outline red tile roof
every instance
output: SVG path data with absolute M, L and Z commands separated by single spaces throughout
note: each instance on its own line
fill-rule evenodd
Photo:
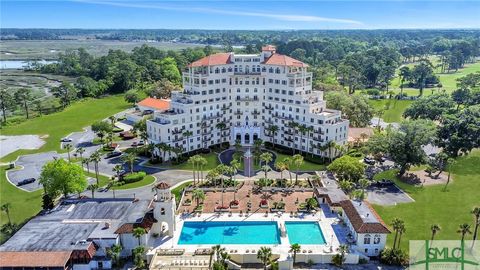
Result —
M 229 53 L 216 53 L 200 59 L 188 65 L 188 67 L 196 67 L 205 66 L 220 65 L 228 64 L 232 61 L 230 61 L 231 54 Z
M 171 186 L 167 183 L 165 182 L 161 182 L 159 183 L 155 186 L 157 189 L 166 190 L 164 189 L 169 189 L 170 187 Z
M 383 220 L 381 218 L 371 206 L 367 201 L 361 202 L 367 206 L 378 221 L 379 222 L 364 222 L 362 218 L 353 205 L 352 201 L 348 200 L 340 201 L 340 204 L 354 229 L 358 233 L 381 233 L 385 234 L 390 232 Z
M 272 45 L 267 45 L 262 47 L 262 51 L 276 51 L 276 47 Z
M 264 62 L 264 64 L 269 65 L 278 65 L 285 66 L 304 67 L 308 67 L 308 65 L 300 61 L 285 55 L 277 54 L 276 53 L 272 55 Z
M 151 98 L 149 97 L 137 103 L 137 105 L 152 108 L 158 110 L 168 110 L 170 107 L 170 100 L 165 99 L 161 99 Z
M 144 217 L 141 223 L 126 223 L 121 225 L 114 233 L 119 234 L 132 233 L 134 229 L 140 227 L 144 228 L 146 232 L 150 231 L 151 227 L 152 229 L 153 224 L 157 222 L 153 217 L 145 216 L 147 217 Z
M 2 251 L 0 254 L 0 267 L 10 268 L 11 267 L 55 267 L 64 268 L 69 260 L 72 251 L 60 251 L 38 252 L 34 252 L 6 251 Z

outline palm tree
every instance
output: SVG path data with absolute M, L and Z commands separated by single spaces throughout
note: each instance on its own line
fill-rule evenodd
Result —
M 130 172 L 131 173 L 133 173 L 133 167 L 134 163 L 136 160 L 136 155 L 133 153 L 129 153 L 127 154 L 122 158 L 124 162 L 129 164 Z
M 224 136 L 223 130 L 228 126 L 224 123 L 226 122 L 220 122 L 216 124 L 216 128 L 220 130 L 221 134 L 221 141 L 223 144 L 224 140 L 223 138 Z
M 268 171 L 272 170 L 271 169 L 269 165 L 264 165 L 260 168 L 264 171 L 264 175 L 265 179 L 267 179 L 267 175 Z
M 87 190 L 91 191 L 92 197 L 93 199 L 94 197 L 95 190 L 98 188 L 98 185 L 96 184 L 91 184 L 87 186 Z
M 225 248 L 223 248 L 219 245 L 216 245 L 211 248 L 212 252 L 210 254 L 209 265 L 209 269 L 211 269 L 213 258 L 214 255 L 215 257 L 217 262 L 221 260 L 221 254 L 225 252 Z
M 466 234 L 472 234 L 471 229 L 470 231 L 471 226 L 469 224 L 465 223 L 459 225 L 459 230 L 458 228 L 457 233 L 461 234 L 461 240 L 463 243 Z
M 206 197 L 204 192 L 203 191 L 203 190 L 197 188 L 192 191 L 192 199 L 194 199 L 196 200 L 197 208 L 199 205 L 200 200 L 204 200 L 205 198 Z
M 333 159 L 332 150 L 333 149 L 334 149 L 336 145 L 336 142 L 334 141 L 330 141 L 326 143 L 327 148 L 329 153 L 329 159 L 331 163 Z
M 71 151 L 73 147 L 71 144 L 67 144 L 64 146 L 64 150 L 65 149 L 67 150 L 68 160 L 69 161 L 71 161 L 70 154 Z
M 292 177 L 291 171 L 291 167 L 292 163 L 293 163 L 292 158 L 287 157 L 283 159 L 283 162 L 286 166 L 286 171 L 287 169 L 289 173 L 290 183 L 292 183 L 293 182 Z
M 293 252 L 293 264 L 297 263 L 296 262 L 296 258 L 297 252 L 300 252 L 301 250 L 301 246 L 297 243 L 290 245 L 290 251 L 288 252 Z
M 195 178 L 196 167 L 198 163 L 198 155 L 194 155 L 196 156 L 192 156 L 188 159 L 188 163 L 192 165 L 193 181 L 194 186 L 196 183 L 196 176 Z
M 288 166 L 285 162 L 281 161 L 280 161 L 275 164 L 275 168 L 280 171 L 281 175 L 280 179 L 281 178 L 283 181 L 283 171 L 287 169 L 288 167 Z
M 99 170 L 98 165 L 101 159 L 99 152 L 94 152 L 90 157 L 90 159 L 94 164 L 95 173 L 97 185 L 99 185 Z
M 404 232 L 405 234 L 406 230 L 405 225 L 402 221 L 402 224 L 398 227 L 398 231 L 397 229 L 399 235 L 398 240 L 397 247 L 399 250 L 400 246 L 401 238 Z
M 120 164 L 116 164 L 112 170 L 114 171 L 118 181 L 120 180 L 120 173 L 123 169 L 123 166 Z
M 304 157 L 299 154 L 297 154 L 292 157 L 293 164 L 295 165 L 296 170 L 295 181 L 295 185 L 298 185 L 298 177 L 300 166 L 302 166 L 302 165 L 304 161 Z
M 190 138 L 193 134 L 193 132 L 189 130 L 186 131 L 182 133 L 184 134 L 182 134 L 185 138 L 186 136 L 187 144 L 187 151 L 185 152 L 189 153 L 190 151 Z
M 266 129 L 269 131 L 269 135 L 271 138 L 271 142 L 274 149 L 275 149 L 275 147 L 274 138 L 279 129 L 279 127 L 275 125 L 271 125 Z
M 87 172 L 90 173 L 89 167 L 90 159 L 88 158 L 85 158 L 84 160 L 83 158 L 81 162 L 83 167 L 85 164 L 87 168 Z
M 395 249 L 397 245 L 397 243 L 399 231 L 403 226 L 404 228 L 404 221 L 398 218 L 394 218 L 392 221 L 391 225 L 393 228 L 395 232 L 394 242 L 393 245 L 393 249 Z
M 431 228 L 431 241 L 433 241 L 435 236 L 441 229 L 440 225 L 436 224 L 432 224 L 430 230 Z
M 238 172 L 238 171 L 240 168 L 241 164 L 237 159 L 233 159 L 230 163 L 230 166 L 232 170 L 233 175 L 233 179 L 235 180 L 235 176 Z
M 203 181 L 203 172 L 204 167 L 208 165 L 208 161 L 205 157 L 201 156 L 199 156 L 198 159 L 199 168 L 199 172 L 201 175 L 201 177 L 199 179 Z
M 480 225 L 480 207 L 475 207 L 471 212 L 474 216 L 474 224 L 475 226 L 473 236 L 473 244 L 477 238 L 478 229 Z
M 86 150 L 82 147 L 78 147 L 76 150 L 76 153 L 79 154 L 81 160 L 83 161 L 83 154 L 85 151 Z
M 146 233 L 145 229 L 141 227 L 138 227 L 132 230 L 134 231 L 132 233 L 134 237 L 138 239 L 138 246 L 141 246 L 141 238 L 145 233 L 146 235 Z
M 307 127 L 306 128 L 307 135 L 306 144 L 307 142 L 306 147 L 307 154 L 309 152 L 309 148 L 310 134 L 313 130 L 314 132 L 314 130 L 313 126 L 309 126 Z M 312 158 L 313 156 L 313 150 L 312 152 Z
M 145 266 L 144 257 L 145 251 L 145 247 L 141 246 L 138 246 L 132 250 L 133 255 L 134 259 L 133 257 L 134 264 L 136 269 L 143 269 Z
M 267 247 L 261 247 L 257 253 L 257 257 L 262 263 L 264 267 L 264 270 L 267 270 L 267 265 L 268 265 L 270 261 L 272 256 L 272 252 L 271 248 Z
M 239 152 L 240 151 L 242 147 L 241 142 L 240 140 L 235 140 L 234 149 L 235 147 L 236 152 Z
M 8 224 L 12 224 L 11 221 L 10 214 L 11 204 L 9 203 L 3 203 L 5 204 L 1 205 L 0 210 L 6 213 L 8 221 Z
M 452 158 L 448 158 L 444 161 L 446 162 L 445 166 L 446 170 L 448 170 L 447 182 L 446 183 L 443 190 L 446 191 L 448 185 L 450 181 L 451 177 L 452 166 L 456 163 L 456 160 Z
M 110 249 L 107 250 L 107 256 L 111 258 L 114 265 L 117 266 L 119 262 L 120 256 L 121 250 L 122 252 L 122 246 L 120 245 L 115 245 L 117 244 L 113 245 L 112 245 Z
M 361 190 L 361 198 L 363 199 L 365 196 L 365 192 L 366 188 L 370 185 L 370 181 L 368 180 L 369 179 L 363 178 L 359 180 L 358 183 Z

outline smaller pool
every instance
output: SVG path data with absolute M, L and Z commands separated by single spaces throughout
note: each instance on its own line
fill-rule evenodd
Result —
M 178 243 L 180 245 L 191 245 L 206 244 L 210 245 L 219 244 L 267 244 L 274 245 L 280 243 L 280 234 L 277 226 L 277 222 L 251 221 L 241 221 L 237 222 L 233 221 L 210 221 L 206 222 L 184 222 Z
M 315 244 L 317 245 L 326 244 L 326 242 L 322 231 L 318 223 L 319 222 L 300 222 L 290 221 L 285 223 L 285 225 L 290 244 Z

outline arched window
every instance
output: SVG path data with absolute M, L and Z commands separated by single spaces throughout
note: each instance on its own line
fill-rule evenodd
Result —
M 370 244 L 371 240 L 371 236 L 368 234 L 367 233 L 364 237 L 364 244 Z
M 374 244 L 379 244 L 381 240 L 381 239 L 380 235 L 376 234 L 374 237 Z
M 163 215 L 165 215 L 165 208 L 161 208 L 160 214 Z
M 276 69 L 276 73 L 279 74 L 280 72 L 280 68 L 277 67 Z
M 269 69 L 269 73 L 273 73 L 274 71 L 273 67 L 270 67 Z

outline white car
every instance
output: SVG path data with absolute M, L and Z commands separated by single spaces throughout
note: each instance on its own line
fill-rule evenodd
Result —
M 68 138 L 63 138 L 62 137 L 61 142 L 72 142 L 72 139 Z

